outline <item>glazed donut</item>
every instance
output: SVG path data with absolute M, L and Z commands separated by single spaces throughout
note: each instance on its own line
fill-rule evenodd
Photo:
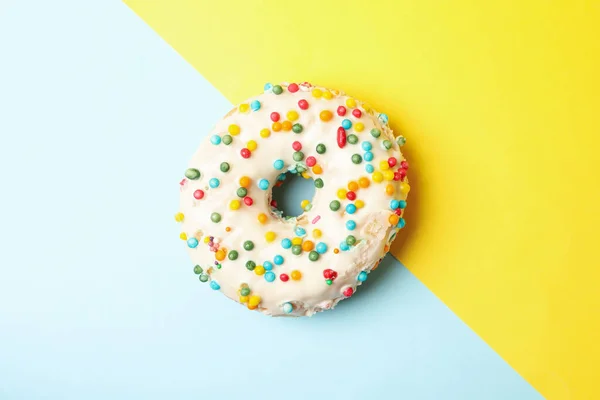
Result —
M 305 84 L 265 85 L 264 93 L 252 98 L 233 109 L 220 121 L 195 153 L 180 183 L 180 208 L 174 219 L 181 224 L 181 237 L 185 242 L 200 281 L 251 309 L 270 315 L 302 316 L 333 308 L 340 300 L 351 296 L 388 251 L 397 233 L 406 224 L 403 215 L 410 186 L 407 179 L 408 164 L 399 149 L 406 142 L 402 136 L 395 138 L 388 124 L 388 117 L 340 91 Z M 313 200 L 303 205 L 303 215 L 287 218 L 271 199 L 273 185 L 281 185 L 291 173 L 314 180 L 315 194 Z

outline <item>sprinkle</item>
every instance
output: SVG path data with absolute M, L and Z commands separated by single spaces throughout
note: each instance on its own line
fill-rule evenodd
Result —
M 227 172 L 230 170 L 230 164 L 226 162 L 222 162 L 220 165 L 220 169 L 221 171 L 226 173 Z
M 296 237 L 292 239 L 292 245 L 300 245 L 302 242 L 302 238 L 298 237 Z
M 402 209 L 406 208 L 407 204 L 408 203 L 404 200 L 400 200 L 399 203 L 399 208 Z
M 336 111 L 339 116 L 343 116 L 345 115 L 347 110 L 346 107 L 342 106 L 339 106 Z
M 299 118 L 299 114 L 296 111 L 292 110 L 290 112 L 289 110 L 287 114 L 286 115 L 287 119 L 290 121 L 294 121 L 298 119 Z
M 306 230 L 304 228 L 300 227 L 296 227 L 295 232 L 296 235 L 300 237 L 306 235 Z
M 400 164 L 402 169 L 408 169 L 409 167 L 408 162 L 405 160 L 403 160 Z
M 240 208 L 241 204 L 241 202 L 239 200 L 235 199 L 236 200 L 231 200 L 229 204 L 229 208 L 232 210 L 238 210 Z
M 245 296 L 249 296 L 251 292 L 247 285 L 246 286 L 241 288 L 240 291 L 240 295 Z
M 343 127 L 339 127 L 337 130 L 337 143 L 340 148 L 341 148 L 345 147 L 347 138 L 345 129 Z
M 321 121 L 326 122 L 330 121 L 333 117 L 333 114 L 328 110 L 324 110 L 320 112 L 319 116 L 321 120 Z
M 388 221 L 392 226 L 397 224 L 399 221 L 399 217 L 397 215 L 393 214 L 389 216 Z
M 299 86 L 295 83 L 291 83 L 287 88 L 289 92 L 294 93 L 298 91 L 299 90 Z
M 238 108 L 241 113 L 245 113 L 249 111 L 249 105 L 245 103 L 241 104 L 240 104 Z
M 274 261 L 275 265 L 279 265 L 283 264 L 284 260 L 284 258 L 280 255 L 276 255 L 273 260 L 273 263 Z
M 287 282 L 289 280 L 289 276 L 286 274 L 280 274 L 280 280 L 283 282 Z
M 276 234 L 274 232 L 270 231 L 265 234 L 265 238 L 267 242 L 271 242 L 275 240 L 276 236 Z
M 253 203 L 253 199 L 251 197 L 247 196 L 242 200 L 244 201 L 244 204 L 248 205 L 246 206 L 251 206 Z
M 303 160 L 304 158 L 304 153 L 300 151 L 297 151 L 293 153 L 293 159 L 298 162 Z
M 235 250 L 233 250 L 229 252 L 228 257 L 231 260 L 236 260 L 238 257 L 238 252 Z
M 349 134 L 347 137 L 348 144 L 349 143 L 354 145 L 358 142 L 358 138 L 357 136 L 353 134 Z
M 221 137 L 217 135 L 212 135 L 214 136 L 211 136 L 210 140 L 213 145 L 219 145 L 221 142 Z
M 301 272 L 297 270 L 293 270 L 291 273 L 291 278 L 296 281 L 301 280 L 302 276 L 302 274 Z
M 222 140 L 223 144 L 227 145 L 231 144 L 233 140 L 232 136 L 228 135 L 224 135 L 222 138 Z
M 250 103 L 250 107 L 252 110 L 253 111 L 257 111 L 261 108 L 261 104 L 260 101 L 256 100 L 255 100 Z
M 314 167 L 312 166 L 316 165 L 316 158 L 314 156 L 310 156 L 308 157 L 307 157 L 305 162 L 308 167 Z
M 276 279 L 276 275 L 272 272 L 269 271 L 264 274 L 264 279 L 268 282 L 272 282 Z
M 349 230 L 354 230 L 356 227 L 356 222 L 352 220 L 350 220 L 346 222 L 346 228 Z
M 296 245 L 293 245 L 291 250 L 294 255 L 300 255 L 302 252 L 302 246 L 298 244 L 294 244 Z
M 271 83 L 266 83 L 264 86 L 264 91 L 267 92 L 272 90 L 273 86 Z
M 323 93 L 323 98 L 327 100 L 331 100 L 333 98 L 333 94 L 331 92 L 327 91 L 326 91 L 324 92 Z
M 352 162 L 355 164 L 360 164 L 362 161 L 362 157 L 358 154 L 353 154 L 351 158 Z
M 370 151 L 366 151 L 363 155 L 365 161 L 369 162 L 373 160 L 374 156 L 372 152 Z
M 210 287 L 214 290 L 218 290 L 220 289 L 220 285 L 215 281 L 211 281 L 210 283 Z
M 220 183 L 220 180 L 217 178 L 211 178 L 209 181 L 209 185 L 211 188 L 215 188 L 219 187 Z
M 320 189 L 324 187 L 324 183 L 322 179 L 321 178 L 317 178 L 314 182 L 315 187 Z
M 317 253 L 322 254 L 326 253 L 327 249 L 327 245 L 325 243 L 321 242 L 320 242 L 316 245 L 316 249 Z
M 326 146 L 323 144 L 321 143 L 316 146 L 316 150 L 318 154 L 324 154 L 326 151 Z
M 354 201 L 356 198 L 357 197 L 355 192 L 351 191 L 348 191 L 346 194 L 346 198 L 351 201 Z
M 303 130 L 303 126 L 301 124 L 297 123 L 292 126 L 292 131 L 297 134 L 301 133 Z
M 225 230 L 226 232 L 230 232 L 231 231 L 231 227 L 226 227 Z
M 373 128 L 372 130 L 371 128 L 370 134 L 375 138 L 379 138 L 380 134 L 381 136 L 381 131 L 379 129 L 375 128 Z
M 338 190 L 336 194 L 337 196 L 340 200 L 344 200 L 346 197 L 347 193 L 346 189 L 341 188 L 341 189 Z
M 353 295 L 354 291 L 350 286 L 342 291 L 342 294 L 346 297 L 351 297 Z
M 302 200 L 300 205 L 302 209 L 305 209 L 310 203 L 310 201 L 305 199 L 303 200 Z
M 310 251 L 309 256 L 309 260 L 314 262 L 318 260 L 319 258 L 319 253 L 315 251 Z
M 248 150 L 253 151 L 255 151 L 257 149 L 257 145 L 256 141 L 252 140 L 251 140 L 247 142 L 247 146 Z
M 345 241 L 340 243 L 340 250 L 344 251 L 348 251 L 349 250 L 349 246 L 348 245 Z
M 390 201 L 390 208 L 393 210 L 398 209 L 400 205 L 400 201 L 394 199 Z
M 281 244 L 282 248 L 287 249 L 291 248 L 292 244 L 292 243 L 289 238 L 284 238 L 281 242 Z
M 305 110 L 307 110 L 309 107 L 309 102 L 308 104 L 307 100 L 302 99 L 298 101 L 298 105 L 300 109 Z
M 180 233 L 180 236 L 179 236 L 181 240 L 187 240 L 187 234 L 184 232 Z
M 195 274 L 201 274 L 203 272 L 203 268 L 199 265 L 196 265 L 193 270 Z
M 383 171 L 388 170 L 390 168 L 388 163 L 387 160 L 381 160 L 379 164 L 379 169 Z
M 333 250 L 335 254 L 338 254 L 339 253 L 339 249 L 335 248 L 333 249 L 335 250 Z
M 357 279 L 358 281 L 363 282 L 367 280 L 368 276 L 367 272 L 363 271 L 362 271 L 358 274 Z
M 323 92 L 320 89 L 316 88 L 314 89 L 313 89 L 311 93 L 313 97 L 318 98 L 322 97 Z
M 375 172 L 374 171 L 374 168 L 372 164 L 367 164 L 365 167 L 366 172 L 371 173 Z
M 347 186 L 348 190 L 353 191 L 358 191 L 359 189 L 359 184 L 355 181 L 350 181 Z
M 266 128 L 265 128 L 260 131 L 260 136 L 263 138 L 268 138 L 270 135 L 270 130 Z
M 253 271 L 256 267 L 256 265 L 254 261 L 250 260 L 248 261 L 247 261 L 245 265 L 248 270 Z
M 338 211 L 340 209 L 341 205 L 339 201 L 335 200 L 333 200 L 330 204 L 330 209 L 333 211 Z
M 326 269 L 324 270 L 323 271 L 323 277 L 329 280 L 335 280 L 337 277 L 338 276 L 337 272 L 331 269 Z
M 389 150 L 391 148 L 392 144 L 392 142 L 386 139 L 385 141 L 384 139 L 381 145 L 383 146 L 381 147 L 385 149 L 385 150 Z
M 361 145 L 362 149 L 366 151 L 368 151 L 372 149 L 372 145 L 371 143 L 367 141 L 363 141 Z
M 315 229 L 313 232 L 313 236 L 316 237 L 320 237 L 321 231 L 319 229 Z M 312 224 L 316 224 L 320 219 L 321 218 L 320 215 L 317 215 L 311 222 Z M 318 233 L 319 231 L 319 236 L 315 236 L 317 231 Z
M 356 107 L 356 103 L 354 99 L 352 98 L 348 98 L 345 103 L 347 107 L 352 108 Z
M 201 175 L 199 170 L 194 168 L 189 168 L 185 171 L 185 175 L 188 179 L 192 180 L 196 180 L 200 178 L 200 174 Z
M 405 145 L 406 141 L 406 139 L 402 136 L 398 136 L 396 140 L 397 144 L 401 147 Z
M 284 131 L 288 131 L 292 130 L 292 123 L 289 121 L 284 121 L 282 124 L 282 128 Z
M 279 85 L 274 85 L 272 89 L 272 90 L 275 95 L 279 95 L 283 92 L 283 88 Z
M 302 149 L 302 144 L 298 141 L 294 141 L 292 144 L 292 148 L 296 151 L 298 151 Z
M 235 124 L 231 124 L 230 126 L 229 124 L 228 130 L 229 134 L 234 135 L 232 136 L 237 136 L 240 132 L 241 130 L 239 126 Z
M 344 129 L 350 129 L 352 126 L 352 122 L 348 119 L 344 119 L 341 124 Z
M 351 246 L 355 245 L 356 243 L 356 238 L 352 235 L 348 235 L 346 238 L 346 243 Z
M 379 119 L 383 124 L 387 124 L 389 119 L 387 115 L 383 113 L 379 114 Z
M 267 190 L 269 187 L 269 181 L 266 179 L 260 179 L 258 182 L 258 187 L 262 190 Z
M 360 118 L 362 115 L 362 111 L 361 113 L 360 109 L 355 109 L 352 111 L 352 115 L 356 118 Z
M 305 251 L 309 251 L 313 250 L 314 246 L 314 244 L 312 241 L 308 240 L 307 240 L 302 243 L 302 250 Z
M 289 314 L 293 312 L 293 306 L 291 303 L 287 302 L 282 305 L 282 311 L 287 314 Z
M 321 166 L 319 165 L 315 165 L 312 169 L 313 173 L 317 175 L 321 174 L 323 171 Z
M 371 178 L 372 178 L 373 181 L 379 183 L 383 181 L 383 176 L 381 172 L 377 171 L 373 173 Z
M 357 209 L 355 205 L 353 204 L 348 204 L 346 207 L 346 212 L 349 214 L 353 214 L 355 213 Z
M 252 296 L 251 295 L 248 301 L 248 306 L 246 306 L 250 309 L 256 309 L 260 303 L 261 302 L 261 298 L 262 297 L 255 295 Z
M 225 252 L 222 250 L 218 250 L 215 254 L 215 256 L 216 260 L 221 261 L 223 261 L 225 258 Z M 219 268 L 218 265 L 217 268 Z
M 394 186 L 391 184 L 387 184 L 385 190 L 387 195 L 393 195 L 395 190 Z
M 219 213 L 213 212 L 210 217 L 212 222 L 217 223 L 219 223 L 221 220 L 221 215 Z
M 199 189 L 195 191 L 194 190 L 193 197 L 198 200 L 199 200 L 203 198 L 204 196 L 204 191 L 203 191 Z
M 397 227 L 401 229 L 405 227 L 406 223 L 404 219 L 405 218 L 400 218 L 399 223 L 398 221 Z
M 242 148 L 240 152 L 241 156 L 246 159 L 250 158 L 251 154 L 251 151 L 247 148 Z
M 182 222 L 184 219 L 184 214 L 180 212 L 176 214 L 175 215 L 175 220 L 178 222 Z
M 284 168 L 284 161 L 280 159 L 278 159 L 273 163 L 273 167 L 277 170 L 280 170 Z
M 240 186 L 244 187 L 242 188 L 247 188 L 249 187 L 251 183 L 251 179 L 247 176 L 242 176 L 239 181 Z
M 271 127 L 273 131 L 278 132 L 282 130 L 282 124 L 279 122 L 274 122 Z
M 196 248 L 198 245 L 198 240 L 195 238 L 189 238 L 187 241 L 187 243 L 188 247 L 192 248 Z
M 259 265 L 255 267 L 254 272 L 257 275 L 263 275 L 265 272 L 265 270 L 263 266 Z
M 208 274 L 204 273 L 201 273 L 199 276 L 199 280 L 204 283 L 205 282 L 207 282 L 209 278 Z
M 364 124 L 360 122 L 354 124 L 354 130 L 357 132 L 362 132 L 364 129 Z

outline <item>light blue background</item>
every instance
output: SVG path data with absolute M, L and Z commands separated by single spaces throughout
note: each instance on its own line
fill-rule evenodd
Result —
M 215 120 L 229 109 L 227 101 L 173 50 L 124 5 L 118 2 L 0 1 L 0 381 L 0 399 L 360 399 L 538 399 L 539 395 L 395 259 L 388 257 L 357 295 L 334 310 L 309 319 L 273 319 L 248 311 L 197 281 L 173 220 L 178 201 L 178 180 L 199 141 Z

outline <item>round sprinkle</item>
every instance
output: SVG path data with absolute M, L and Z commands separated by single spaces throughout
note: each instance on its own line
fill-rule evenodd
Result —
M 319 258 L 319 253 L 316 251 L 310 251 L 309 256 L 309 260 L 315 262 L 313 261 L 317 261 Z
M 292 144 L 292 148 L 296 151 L 298 151 L 302 149 L 302 144 L 298 141 L 294 141 Z
M 393 210 L 398 209 L 400 205 L 400 201 L 394 199 L 390 201 L 390 208 Z
M 265 270 L 263 266 L 259 265 L 254 269 L 254 273 L 259 276 L 264 274 L 265 272 Z
M 228 135 L 224 135 L 222 138 L 222 140 L 223 144 L 228 145 L 230 145 L 231 144 L 233 140 L 232 136 Z
M 360 122 L 356 122 L 358 123 L 354 124 L 354 130 L 357 132 L 362 132 L 364 129 L 364 124 Z
M 273 166 L 276 170 L 280 170 L 284 168 L 284 161 L 280 159 L 276 160 L 275 161 L 273 164 Z
M 317 253 L 322 254 L 326 253 L 327 249 L 327 245 L 325 243 L 321 242 L 320 242 L 316 245 L 316 249 Z
M 348 190 L 351 191 L 355 192 L 359 190 L 359 184 L 355 181 L 350 181 L 347 186 Z
M 249 105 L 245 103 L 244 104 L 240 104 L 238 108 L 241 113 L 244 113 L 248 112 L 249 108 Z
M 259 132 L 261 133 L 259 133 L 262 138 L 268 138 L 270 135 L 270 130 L 266 128 L 263 129 Z
M 251 197 L 247 196 L 242 200 L 244 201 L 244 204 L 248 205 L 246 206 L 251 206 L 253 203 L 253 199 Z
M 286 274 L 280 274 L 280 280 L 283 282 L 287 282 L 289 280 L 289 276 Z
M 305 110 L 309 108 L 309 104 L 307 100 L 303 99 L 302 99 L 298 101 L 298 105 L 300 109 Z
M 353 295 L 354 291 L 351 287 L 347 287 L 349 288 L 344 289 L 342 293 L 345 297 L 351 297 Z
M 214 136 L 211 136 L 210 140 L 213 145 L 218 145 L 220 144 L 222 140 L 220 136 L 216 135 L 212 135 Z
M 289 92 L 294 93 L 298 91 L 299 90 L 299 86 L 295 83 L 290 83 L 292 84 L 289 84 L 288 88 L 287 88 Z
M 328 279 L 325 281 L 327 285 L 332 285 L 333 281 L 330 279 Z
M 238 210 L 240 208 L 241 204 L 239 200 L 235 199 L 236 200 L 231 200 L 231 202 L 229 204 L 229 208 L 232 210 Z
M 363 282 L 367 280 L 368 276 L 367 272 L 363 271 L 358 274 L 357 279 L 358 281 Z
M 281 244 L 282 248 L 287 249 L 291 248 L 292 244 L 291 240 L 287 238 L 284 238 L 281 242 Z
M 301 133 L 303 130 L 303 126 L 301 124 L 297 123 L 292 126 L 292 131 L 297 134 Z
M 353 214 L 355 213 L 357 209 L 355 205 L 353 204 L 348 204 L 346 207 L 346 212 L 349 214 Z
M 362 161 L 362 157 L 358 154 L 353 154 L 351 158 L 352 162 L 355 164 L 360 164 Z
M 327 100 L 331 100 L 333 98 L 333 94 L 331 93 L 332 92 L 327 91 L 323 92 L 323 93 L 322 97 Z
M 290 131 L 292 128 L 292 123 L 289 121 L 284 121 L 282 124 L 282 129 L 285 131 Z
M 247 194 L 247 189 L 243 188 L 245 187 L 241 187 L 237 189 L 236 193 L 238 197 L 242 198 L 246 196 Z
M 272 112 L 270 115 L 270 119 L 274 122 L 276 122 L 280 120 L 280 114 L 277 112 Z
M 336 194 L 339 199 L 341 200 L 345 200 L 347 194 L 347 190 L 343 188 L 342 188 L 338 190 Z
M 401 229 L 405 227 L 406 223 L 404 218 L 400 218 L 399 223 L 398 221 L 397 227 Z
M 372 164 L 367 164 L 365 167 L 366 172 L 371 173 L 375 172 L 374 171 L 374 168 Z
M 219 223 L 221 220 L 221 215 L 219 213 L 213 212 L 210 217 L 212 222 L 217 223 Z
M 387 124 L 389 119 L 387 115 L 383 113 L 381 113 L 378 118 L 379 118 L 379 119 L 383 124 Z
M 339 201 L 335 200 L 334 199 L 331 203 L 330 201 L 330 209 L 333 211 L 338 211 L 340 209 L 341 205 Z
M 271 242 L 275 240 L 276 236 L 276 234 L 274 232 L 270 231 L 265 234 L 265 239 L 267 242 Z
M 184 214 L 180 212 L 175 215 L 175 220 L 178 222 L 182 222 L 184 219 Z
M 284 258 L 280 255 L 276 255 L 273 260 L 273 263 L 274 261 L 275 265 L 279 265 L 283 264 L 284 260 Z
M 360 109 L 355 109 L 352 111 L 352 115 L 356 118 L 360 118 L 362 115 L 362 113 Z
M 352 134 L 351 134 L 347 136 L 347 139 L 348 143 L 355 145 L 358 141 L 358 137 L 356 135 Z
M 262 190 L 267 190 L 269 187 L 269 181 L 266 179 L 260 179 L 258 182 L 258 187 Z
M 397 144 L 401 147 L 405 145 L 406 141 L 406 140 L 403 136 L 399 136 L 396 140 Z
M 287 314 L 289 314 L 293 312 L 293 306 L 291 303 L 287 302 L 282 305 L 282 311 Z
M 247 148 L 242 148 L 240 152 L 240 155 L 244 158 L 246 159 L 250 158 L 251 154 L 250 150 Z
M 322 120 L 320 121 L 326 122 L 330 121 L 333 117 L 333 114 L 328 110 L 324 110 L 320 112 L 319 117 Z
M 324 183 L 322 179 L 321 178 L 317 178 L 314 182 L 315 187 L 319 189 L 323 188 L 324 187 Z
M 263 263 L 263 267 L 268 271 L 272 270 L 274 266 L 273 265 L 270 261 L 266 261 Z
M 185 175 L 188 179 L 192 180 L 196 180 L 200 178 L 200 174 L 201 175 L 199 170 L 194 168 L 189 168 L 185 171 Z
M 283 88 L 279 85 L 274 85 L 272 89 L 272 90 L 275 95 L 279 95 L 283 92 Z
M 379 183 L 383 181 L 383 175 L 381 172 L 377 171 L 373 173 L 371 178 L 372 178 L 373 181 Z
M 241 287 L 240 293 L 242 296 L 246 296 L 250 295 L 251 292 L 249 288 L 247 287 L 243 287 L 242 289 Z
M 215 188 L 219 187 L 220 183 L 220 180 L 217 178 L 211 178 L 209 181 L 209 185 L 211 188 Z
M 352 108 L 356 107 L 356 101 L 352 98 L 348 98 L 346 101 L 346 106 L 350 108 Z
M 311 93 L 313 97 L 318 98 L 322 97 L 323 93 L 321 89 L 316 88 L 314 89 L 313 89 Z
M 312 166 L 316 165 L 316 158 L 314 156 L 310 156 L 308 157 L 307 157 L 305 162 L 308 167 L 314 167 Z
M 352 220 L 350 220 L 346 222 L 346 228 L 349 230 L 354 230 L 356 227 L 356 222 Z
M 336 111 L 339 116 L 343 116 L 345 115 L 347 110 L 346 107 L 342 106 L 339 106 Z
M 346 238 L 346 243 L 350 246 L 352 246 L 356 244 L 356 238 L 352 235 L 348 235 Z
M 271 127 L 273 131 L 278 132 L 282 130 L 282 124 L 279 122 L 274 122 Z
M 302 253 L 302 249 L 301 245 L 293 245 L 292 248 L 292 253 L 295 255 L 300 255 Z
M 214 290 L 218 290 L 220 289 L 220 285 L 215 281 L 211 281 L 210 283 L 210 287 Z
M 305 229 L 301 227 L 297 227 L 295 230 L 295 234 L 299 237 L 306 235 L 306 231 Z
M 323 171 L 321 166 L 319 165 L 315 165 L 313 168 L 313 173 L 318 175 L 322 173 Z
M 350 248 L 348 244 L 344 241 L 342 243 L 341 241 L 339 248 L 340 246 L 340 250 L 344 251 L 348 251 Z
M 228 131 L 230 135 L 235 136 L 239 134 L 241 130 L 239 126 L 235 124 L 231 124 L 230 126 L 229 124 Z
M 226 162 L 222 162 L 220 165 L 220 170 L 225 173 L 229 171 L 230 169 L 230 164 Z
M 272 90 L 273 85 L 270 83 L 266 83 L 264 86 L 264 91 L 267 92 Z
M 400 185 L 400 191 L 405 194 L 409 193 L 410 189 L 410 185 L 408 183 L 402 182 Z
M 250 251 L 254 249 L 254 243 L 252 241 L 248 240 L 243 243 L 243 246 L 246 251 Z
M 298 119 L 299 118 L 299 114 L 296 111 L 292 110 L 290 112 L 289 110 L 287 114 L 286 115 L 287 119 L 290 121 L 294 121 Z
M 407 204 L 408 203 L 404 200 L 400 200 L 399 203 L 399 208 L 402 209 L 406 208 Z
M 205 282 L 207 282 L 209 278 L 208 274 L 204 273 L 201 273 L 199 276 L 199 280 L 204 283 Z
M 242 176 L 239 181 L 240 186 L 245 187 L 243 188 L 247 188 L 250 186 L 251 180 L 248 176 Z
M 201 190 L 199 189 L 195 191 L 194 191 L 193 195 L 195 199 L 199 200 L 203 198 L 205 193 Z
M 313 237 L 316 238 L 320 238 L 322 235 L 322 231 L 319 229 L 314 229 L 312 233 Z
M 199 242 L 198 241 L 196 238 L 189 238 L 187 241 L 187 245 L 191 248 L 195 248 L 197 247 Z
M 203 272 L 203 268 L 199 265 L 196 265 L 193 270 L 195 274 L 199 274 L 198 275 L 202 273 Z
M 368 152 L 365 152 L 363 156 L 364 156 L 364 160 L 369 162 L 373 160 L 374 156 L 374 154 L 370 151 L 366 151 Z
M 388 140 L 383 140 L 382 144 L 383 148 L 386 148 L 384 149 L 389 150 L 391 148 L 392 144 L 392 142 Z
M 371 143 L 367 141 L 363 141 L 361 145 L 362 149 L 366 151 L 370 151 L 372 149 L 372 145 Z
M 264 274 L 264 279 L 268 282 L 272 282 L 276 279 L 276 275 L 272 272 L 269 271 Z
M 352 122 L 348 119 L 344 119 L 341 124 L 344 129 L 350 129 L 352 126 Z
M 300 245 L 302 242 L 302 238 L 298 237 L 296 237 L 292 239 L 292 245 Z
M 300 151 L 297 151 L 293 153 L 293 159 L 298 162 L 303 160 L 304 158 L 304 153 Z
M 261 104 L 260 101 L 256 100 L 255 100 L 251 102 L 250 107 L 252 110 L 253 111 L 257 111 L 261 108 Z
M 301 272 L 297 270 L 293 270 L 291 273 L 291 278 L 296 281 L 301 280 L 302 276 L 302 274 Z
M 372 130 L 371 128 L 370 134 L 375 138 L 379 138 L 380 134 L 381 136 L 381 131 L 379 129 L 375 128 L 373 128 Z
M 250 260 L 246 262 L 245 265 L 248 270 L 253 271 L 256 267 L 256 263 L 253 261 Z
M 316 146 L 316 150 L 318 154 L 324 154 L 326 151 L 326 147 L 325 145 L 321 143 Z
M 255 151 L 257 148 L 257 142 L 253 140 L 251 140 L 247 142 L 247 148 L 251 151 Z
M 353 201 L 355 200 L 357 196 L 355 192 L 351 191 L 348 191 L 346 194 L 346 198 L 351 201 Z
M 235 250 L 231 250 L 228 254 L 228 258 L 231 260 L 236 260 L 238 257 L 239 253 Z

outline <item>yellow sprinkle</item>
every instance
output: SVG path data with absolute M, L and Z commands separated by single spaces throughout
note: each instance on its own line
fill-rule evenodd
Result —
M 249 296 L 240 296 L 239 299 L 240 303 L 247 303 L 249 300 Z
M 383 181 L 383 176 L 381 172 L 377 171 L 375 171 L 372 175 L 372 180 L 375 182 L 379 183 Z
M 228 131 L 231 135 L 236 136 L 240 133 L 240 128 L 239 126 L 235 124 L 232 124 L 228 126 Z
M 306 171 L 302 173 L 302 177 L 305 179 L 310 179 L 310 176 Z
M 178 222 L 182 222 L 184 219 L 184 214 L 180 212 L 175 215 L 175 220 Z
M 249 299 L 249 305 L 257 306 L 261 301 L 261 297 L 256 295 L 251 295 Z
M 239 200 L 235 199 L 230 201 L 229 206 L 230 210 L 238 210 L 240 208 L 241 204 Z
M 331 92 L 327 91 L 325 91 L 322 96 L 323 98 L 327 100 L 331 100 L 333 98 L 333 94 Z
M 387 195 L 393 195 L 393 194 L 395 190 L 393 185 L 391 184 L 387 184 L 385 190 Z
M 289 121 L 295 121 L 299 118 L 299 114 L 296 111 L 292 110 L 288 112 L 286 116 Z
M 316 88 L 312 90 L 312 96 L 316 98 L 320 98 L 323 94 L 323 93 L 320 89 Z
M 265 272 L 265 270 L 263 266 L 261 265 L 259 265 L 255 267 L 254 272 L 257 275 L 263 275 Z
M 346 189 L 342 189 L 344 188 L 337 190 L 337 197 L 341 200 L 342 200 L 346 199 L 346 195 L 347 193 Z
M 239 111 L 243 113 L 245 113 L 249 111 L 249 105 L 246 103 L 239 105 Z
M 265 128 L 260 131 L 260 136 L 263 138 L 268 138 L 270 135 L 270 130 L 266 128 Z
M 313 237 L 316 239 L 320 238 L 322 235 L 322 231 L 319 229 L 314 229 L 312 233 Z
M 208 236 L 207 235 L 204 239 L 204 243 L 208 243 L 210 241 L 210 237 Z
M 371 111 L 371 109 L 370 105 L 366 103 L 363 103 L 362 106 L 365 111 L 365 112 L 369 113 L 367 112 Z
M 259 213 L 257 219 L 258 217 L 258 221 L 262 224 L 265 224 L 267 222 L 268 218 L 266 214 L 262 213 Z
M 355 202 L 355 206 L 359 209 L 363 208 L 364 206 L 364 201 L 362 200 L 356 200 Z
M 256 150 L 257 146 L 257 145 L 256 141 L 252 140 L 251 140 L 247 142 L 247 146 L 248 150 L 252 151 Z
M 301 272 L 297 270 L 293 270 L 292 272 L 291 270 L 291 276 L 292 280 L 296 280 L 296 281 L 301 279 L 302 278 L 302 274 Z
M 400 191 L 405 194 L 409 193 L 410 189 L 410 185 L 408 183 L 402 182 L 400 185 Z
M 348 98 L 346 101 L 346 106 L 350 108 L 352 108 L 356 107 L 356 101 L 352 98 Z
M 314 174 L 318 175 L 322 173 L 323 171 L 321 166 L 317 164 L 318 165 L 313 166 L 312 170 Z
M 310 204 L 310 201 L 305 199 L 306 200 L 302 200 L 300 206 L 301 204 L 301 208 L 303 209 L 308 205 Z
M 389 169 L 389 165 L 387 161 L 388 160 L 381 160 L 379 164 L 379 169 L 383 171 L 387 170 Z
M 354 124 L 353 129 L 357 132 L 362 132 L 364 129 L 364 124 L 360 122 Z
M 267 242 L 271 242 L 275 240 L 276 236 L 276 234 L 274 232 L 270 231 L 265 234 L 265 238 Z
M 392 170 L 387 170 L 383 172 L 383 176 L 386 181 L 392 181 L 394 178 L 394 174 Z
M 184 232 L 182 232 L 179 237 L 181 238 L 179 239 L 186 240 L 187 240 L 187 234 Z
M 301 245 L 302 243 L 302 238 L 298 237 L 294 237 L 296 238 L 293 238 L 291 242 L 292 242 L 292 245 Z

